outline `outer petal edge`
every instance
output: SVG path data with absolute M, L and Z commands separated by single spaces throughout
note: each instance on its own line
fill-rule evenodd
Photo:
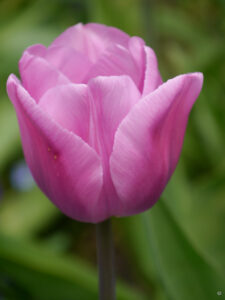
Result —
M 7 87 L 8 93 L 15 107 L 21 131 L 21 135 L 26 159 L 28 164 L 35 179 L 42 190 L 55 204 L 65 214 L 79 221 L 96 223 L 101 221 L 108 217 L 106 210 L 103 206 L 99 207 L 98 202 L 102 187 L 103 173 L 100 159 L 95 151 L 91 148 L 77 136 L 70 132 L 61 128 L 42 111 L 35 102 L 20 84 L 18 79 L 13 74 L 8 78 Z M 33 137 L 29 136 L 32 131 Z
M 117 215 L 124 216 L 139 213 L 151 207 L 158 199 L 175 168 L 180 154 L 189 113 L 192 106 L 198 96 L 202 86 L 203 77 L 201 73 L 192 73 L 178 76 L 168 81 L 137 103 L 120 125 L 115 135 L 113 150 L 110 160 L 110 170 L 113 182 L 118 195 L 123 203 L 124 211 Z

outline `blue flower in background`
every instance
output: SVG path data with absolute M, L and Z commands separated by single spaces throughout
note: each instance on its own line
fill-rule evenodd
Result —
M 23 160 L 22 160 L 18 162 L 12 167 L 10 174 L 10 182 L 12 187 L 17 190 L 22 191 L 26 191 L 31 189 L 34 185 L 35 184 L 29 169 L 27 166 L 26 162 Z M 1 189 L 0 191 L 0 196 L 1 194 Z

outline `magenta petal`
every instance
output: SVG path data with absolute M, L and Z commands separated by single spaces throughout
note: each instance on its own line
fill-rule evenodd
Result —
M 101 196 L 102 201 L 107 204 L 108 210 L 112 216 L 119 209 L 120 205 L 115 189 L 112 183 L 111 175 L 109 169 L 109 159 L 112 149 L 115 133 L 120 123 L 140 98 L 140 94 L 134 83 L 132 81 L 128 76 L 118 76 L 114 77 L 99 77 L 94 79 L 89 82 L 89 87 L 91 91 L 93 99 L 92 105 L 91 116 L 92 116 L 91 137 L 90 143 L 95 150 L 98 152 L 102 159 L 104 175 L 104 181 L 103 190 Z
M 47 48 L 44 45 L 40 44 L 35 44 L 29 47 L 25 50 L 25 53 L 29 53 L 30 55 L 43 57 L 45 56 L 47 52 Z
M 119 29 L 114 27 L 108 26 L 101 24 L 93 23 L 89 23 L 85 25 L 84 24 L 85 29 L 91 34 L 98 36 L 101 38 L 102 42 L 104 41 L 106 47 L 113 44 L 119 44 L 125 47 L 127 46 L 130 38 L 129 35 Z
M 136 66 L 138 70 L 137 72 L 138 76 L 138 80 L 137 85 L 140 91 L 142 92 L 143 90 L 145 74 L 146 57 L 145 50 L 145 43 L 141 38 L 137 37 L 133 36 L 135 37 L 131 37 L 129 41 L 129 50 L 135 62 Z
M 88 82 L 89 79 L 99 76 L 115 76 L 126 75 L 130 76 L 138 87 L 141 80 L 141 71 L 136 64 L 132 56 L 128 50 L 120 45 L 116 45 L 105 50 L 104 54 L 100 57 L 96 63 L 92 66 L 84 80 L 84 82 Z
M 136 104 L 140 97 L 140 94 L 137 88 L 133 82 L 129 77 L 124 75 L 125 76 L 121 76 L 97 77 L 91 80 L 88 85 L 90 89 L 92 96 L 91 114 L 92 118 L 93 125 L 93 130 L 91 131 L 92 139 L 91 143 L 94 147 L 98 153 L 102 153 L 102 157 L 106 155 L 106 160 L 107 162 L 110 154 L 111 154 L 114 138 L 115 133 L 119 125 L 124 118 L 135 104 Z
M 54 46 L 61 47 L 69 47 L 74 49 L 84 54 L 85 52 L 86 54 L 87 45 L 85 45 L 86 43 L 86 37 L 84 28 L 83 24 L 79 23 L 75 25 L 68 28 L 53 41 L 50 47 Z
M 91 63 L 86 56 L 70 47 L 64 47 L 52 46 L 48 48 L 40 44 L 36 44 L 28 48 L 28 49 L 25 51 L 31 55 L 40 57 L 44 59 L 53 66 L 53 68 L 59 69 L 71 82 L 77 83 L 81 83 L 84 77 L 90 68 Z
M 19 63 L 20 74 L 24 88 L 28 91 L 33 98 L 38 102 L 40 98 L 48 89 L 57 85 L 69 83 L 70 81 L 59 71 L 49 64 L 46 60 L 39 56 L 36 56 L 30 53 L 28 48 L 24 53 Z M 31 47 L 31 52 L 39 53 L 39 55 L 41 51 L 45 52 L 43 48 L 38 48 L 37 45 L 35 47 Z M 37 50 L 40 49 L 40 52 Z
M 46 111 L 51 117 L 55 121 L 59 124 L 64 128 L 72 132 L 81 137 L 84 141 L 88 142 L 89 136 L 89 118 L 90 120 L 89 111 L 89 90 L 86 85 L 76 84 L 69 84 L 58 86 L 48 90 L 39 101 L 39 104 L 43 111 Z
M 150 47 L 146 46 L 145 45 L 146 64 L 144 82 L 143 93 L 143 97 L 156 89 L 163 83 L 161 77 L 158 67 L 157 58 L 154 52 Z
M 147 209 L 153 205 L 158 199 L 175 168 L 180 154 L 189 113 L 192 106 L 198 96 L 202 86 L 203 77 L 201 73 L 194 73 L 178 76 L 168 81 L 162 85 L 156 90 L 138 102 L 134 108 L 123 121 L 119 127 L 115 136 L 115 140 L 113 150 L 110 161 L 111 175 L 116 191 L 124 205 L 124 210 L 117 213 L 120 215 L 129 215 L 138 213 Z
M 99 202 L 99 196 L 101 192 L 103 176 L 101 162 L 96 152 L 87 145 L 81 138 L 70 132 L 62 128 L 49 118 L 47 114 L 35 102 L 19 83 L 15 76 L 11 75 L 8 80 L 7 87 L 9 96 L 15 107 L 19 123 L 24 151 L 26 160 L 37 183 L 42 190 L 62 212 L 74 219 L 87 222 L 99 222 L 108 216 L 104 203 Z
M 57 68 L 73 82 L 75 83 L 79 83 L 83 82 L 83 79 L 90 68 L 91 64 L 91 63 L 85 55 L 69 47 L 59 47 L 53 46 L 49 48 L 48 49 L 46 55 L 43 57 L 54 66 Z
M 91 23 L 86 25 L 78 24 L 69 28 L 58 37 L 55 40 L 52 45 L 56 46 L 71 47 L 81 53 L 88 56 L 89 59 L 93 62 L 95 62 L 106 48 L 114 44 L 118 44 L 122 45 L 126 47 L 128 44 L 129 36 L 123 32 L 118 29 L 98 24 Z

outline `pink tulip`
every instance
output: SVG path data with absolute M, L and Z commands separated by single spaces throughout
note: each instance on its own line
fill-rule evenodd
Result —
M 10 75 L 7 85 L 8 94 L 16 110 L 20 129 L 25 158 L 39 187 L 54 204 L 65 214 L 79 221 L 96 223 L 113 216 L 127 216 L 139 213 L 149 208 L 157 201 L 176 167 L 181 150 L 188 117 L 192 106 L 199 94 L 202 86 L 203 78 L 202 73 L 195 73 L 180 75 L 163 83 L 157 65 L 157 61 L 154 51 L 146 45 L 140 37 L 130 37 L 118 29 L 97 24 L 78 24 L 66 30 L 48 48 L 38 44 L 30 47 L 24 52 L 19 64 L 21 83 L 14 75 Z

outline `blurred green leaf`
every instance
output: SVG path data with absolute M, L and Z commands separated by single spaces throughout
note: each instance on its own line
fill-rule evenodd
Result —
M 36 233 L 43 229 L 57 217 L 60 213 L 58 209 L 47 199 L 37 187 L 29 191 L 23 192 L 9 192 L 6 194 L 4 196 L 0 211 L 0 232 L 13 236 L 24 238 L 32 237 Z
M 140 13 L 141 13 L 139 2 L 135 0 L 130 0 L 124 1 L 116 0 L 112 1 L 108 0 L 94 0 L 96 1 L 89 0 L 88 5 L 88 9 L 91 20 L 95 22 L 102 23 L 108 25 L 117 27 L 132 35 L 140 35 L 142 27 L 142 22 Z M 126 18 L 124 18 L 124 11 L 126 11 Z
M 189 300 L 190 298 L 195 300 L 218 299 L 217 291 L 222 290 L 225 285 L 225 278 L 222 278 L 222 275 L 215 270 L 195 248 L 187 238 L 170 213 L 163 201 L 159 201 L 151 211 L 143 214 L 141 217 L 148 232 L 148 236 L 146 236 L 149 240 L 150 245 L 154 254 L 154 260 L 159 271 L 159 275 L 166 290 L 171 299 L 178 300 Z
M 167 58 L 172 66 L 173 66 L 171 70 L 174 74 L 181 72 L 183 73 L 188 72 L 192 72 L 198 70 L 202 71 L 215 63 L 220 56 L 220 64 L 223 60 L 224 54 L 224 41 L 220 36 L 213 34 L 210 36 L 204 23 L 200 23 L 196 18 L 192 18 L 188 15 L 186 10 L 184 10 L 179 6 L 170 7 L 165 5 L 158 5 L 154 15 L 154 22 L 159 34 L 158 34 L 160 38 L 164 37 L 165 41 L 164 48 L 164 54 Z M 167 73 L 169 70 L 168 65 L 167 67 Z M 169 71 L 168 75 L 172 73 Z
M 0 156 L 0 172 L 1 172 L 3 168 L 9 161 L 15 153 L 19 148 L 19 134 L 16 116 L 14 109 L 9 100 L 1 99 L 0 100 L 0 135 L 1 139 Z
M 184 166 L 180 163 L 164 194 L 166 200 L 165 201 L 170 212 L 176 220 L 179 225 L 188 237 L 191 242 L 198 250 L 202 257 L 203 257 L 221 273 L 223 272 L 225 277 L 224 269 L 225 267 L 225 254 L 224 250 L 225 244 L 224 234 L 225 218 L 225 188 L 224 183 L 225 165 L 225 161 L 221 161 L 220 167 L 216 173 L 215 171 L 214 181 L 212 181 L 210 174 L 195 185 L 189 181 L 185 173 Z
M 218 299 L 217 291 L 223 290 L 225 283 L 225 278 L 222 267 L 218 268 L 211 259 L 196 247 L 196 239 L 190 240 L 187 234 L 180 225 L 175 220 L 162 199 L 148 212 L 134 217 L 128 218 L 120 222 L 130 245 L 130 248 L 138 268 L 138 272 L 153 286 L 154 294 L 157 295 L 159 289 L 157 281 L 161 283 L 169 299 L 178 300 L 195 299 L 193 300 Z M 200 223 L 205 224 L 204 222 L 208 220 L 205 214 L 202 215 L 206 218 L 201 218 Z M 184 205 L 185 199 L 182 199 L 180 206 L 184 209 Z M 180 210 L 174 207 L 175 212 Z M 215 239 L 219 239 L 217 235 Z
M 221 157 L 223 153 L 224 149 L 224 145 L 225 141 L 223 137 L 223 133 L 218 121 L 215 115 L 211 109 L 206 101 L 206 96 L 204 92 L 203 91 L 201 99 L 202 97 L 204 101 L 204 104 L 203 101 L 202 101 L 198 103 L 195 108 L 195 113 L 193 116 L 196 127 L 197 130 L 202 139 L 206 151 L 210 160 L 215 163 L 217 161 L 218 157 Z
M 60 256 L 35 243 L 27 242 L 23 242 L 0 234 L 0 277 L 5 278 L 6 283 L 8 278 L 10 277 L 9 284 L 16 282 L 24 294 L 24 299 L 50 300 L 75 299 L 83 300 L 98 299 L 97 274 L 92 268 L 77 258 L 72 258 Z M 128 287 L 123 284 L 119 283 L 117 287 L 118 300 L 142 300 L 146 299 L 142 294 Z

